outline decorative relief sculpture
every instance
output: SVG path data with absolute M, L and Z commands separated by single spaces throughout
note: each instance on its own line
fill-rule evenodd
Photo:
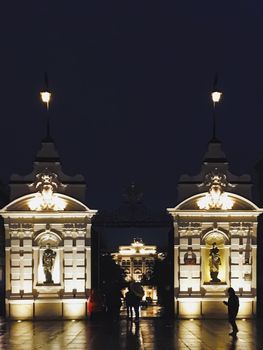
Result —
M 210 272 L 211 280 L 210 282 L 220 282 L 222 281 L 218 278 L 219 268 L 220 264 L 221 266 L 221 260 L 218 247 L 217 248 L 215 241 L 212 245 L 212 247 L 210 250 L 209 257 L 208 259 Z
M 60 210 L 65 210 L 66 204 L 64 200 L 58 197 L 59 196 L 53 192 L 63 185 L 59 183 L 58 179 L 57 174 L 46 171 L 45 172 L 37 174 L 35 182 L 30 186 L 35 188 L 35 190 L 38 190 L 34 198 L 30 199 L 28 204 L 30 209 L 38 211 L 51 210 L 57 211 Z
M 52 284 L 54 283 L 52 279 L 52 273 L 56 256 L 56 252 L 50 248 L 50 244 L 47 244 L 47 246 L 43 253 L 42 261 L 45 277 L 46 279 L 44 283 L 47 284 Z
M 185 253 L 184 258 L 184 263 L 187 265 L 195 265 L 196 263 L 196 255 L 193 251 L 191 247 L 189 247 L 187 252 Z
M 235 186 L 227 182 L 226 175 L 218 172 L 217 168 L 212 172 L 205 175 L 205 181 L 198 187 L 202 187 L 204 186 L 209 187 L 208 193 L 203 197 L 197 201 L 197 204 L 200 209 L 221 209 L 225 210 L 232 209 L 234 203 L 232 199 L 225 193 L 223 189 L 227 187 L 233 187 Z

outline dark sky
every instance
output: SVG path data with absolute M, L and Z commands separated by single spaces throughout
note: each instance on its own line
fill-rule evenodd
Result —
M 34 1 L 6 1 L 1 4 L 0 24 L 1 50 L 0 61 L 1 135 L 0 139 L 1 155 L 0 179 L 7 182 L 11 173 L 25 174 L 30 172 L 33 159 L 45 132 L 45 113 L 39 98 L 39 92 L 42 88 L 44 71 L 48 71 L 53 100 L 51 108 L 52 120 L 52 134 L 60 153 L 64 171 L 69 174 L 82 173 L 85 177 L 88 185 L 87 202 L 90 208 L 109 208 L 118 206 L 123 188 L 132 181 L 137 182 L 144 190 L 146 204 L 155 208 L 170 207 L 176 205 L 176 187 L 179 176 L 183 173 L 197 174 L 211 134 L 212 126 L 212 106 L 210 95 L 215 72 L 219 73 L 219 86 L 225 92 L 218 110 L 218 135 L 222 142 L 233 172 L 237 174 L 250 173 L 256 161 L 263 157 L 263 11 L 263 1 L 150 1 L 112 0 Z

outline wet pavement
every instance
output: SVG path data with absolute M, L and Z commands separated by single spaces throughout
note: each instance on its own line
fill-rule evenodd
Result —
M 240 330 L 237 340 L 228 335 L 230 329 L 226 320 L 164 320 L 156 318 L 154 319 L 141 319 L 139 324 L 122 319 L 118 322 L 92 323 L 88 321 L 37 321 L 7 322 L 3 320 L 0 323 L 0 349 L 15 350 L 61 350 L 65 350 L 69 349 L 80 350 L 86 349 L 90 350 L 145 349 L 154 349 L 158 350 L 173 349 L 191 349 L 195 350 L 200 349 L 209 350 L 232 349 L 244 349 L 248 350 L 257 349 L 263 349 L 263 322 L 257 320 L 236 321 Z

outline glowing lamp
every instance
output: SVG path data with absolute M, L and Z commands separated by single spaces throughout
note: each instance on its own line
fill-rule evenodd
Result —
M 47 106 L 47 110 L 49 107 L 49 105 L 51 97 L 51 93 L 47 91 L 42 91 L 44 92 L 40 92 L 40 94 L 42 102 L 46 104 Z
M 214 103 L 216 103 L 220 101 L 222 93 L 218 91 L 213 91 L 211 95 L 212 95 L 212 99 Z

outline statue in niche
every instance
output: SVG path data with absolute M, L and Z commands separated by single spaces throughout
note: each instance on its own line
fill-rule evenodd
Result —
M 56 256 L 56 252 L 50 248 L 50 244 L 47 244 L 46 248 L 43 253 L 42 262 L 45 276 L 46 280 L 44 283 L 47 284 L 52 284 L 54 283 L 52 279 L 52 273 Z
M 221 266 L 221 261 L 218 246 L 217 248 L 216 243 L 215 241 L 212 245 L 212 248 L 210 249 L 209 258 L 209 262 L 210 274 L 211 278 L 210 282 L 220 282 L 222 281 L 218 278 L 219 268 L 220 264 Z

